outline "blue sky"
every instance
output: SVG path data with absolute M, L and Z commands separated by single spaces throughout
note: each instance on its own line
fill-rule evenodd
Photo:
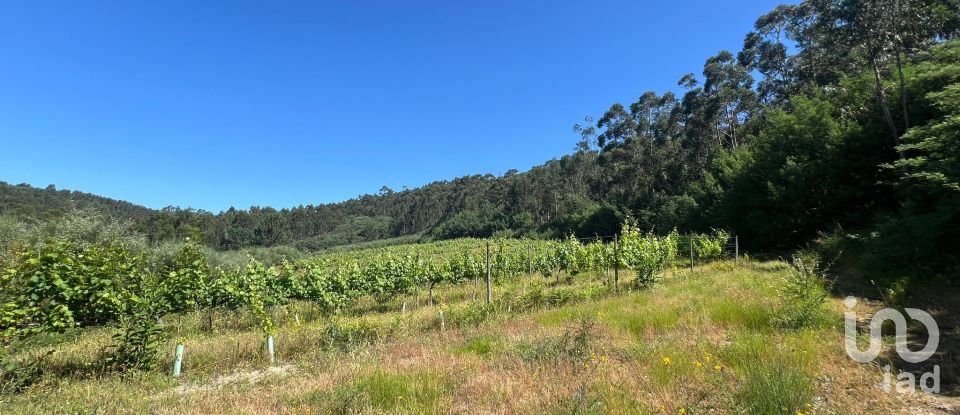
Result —
M 777 5 L 777 1 L 730 2 L 679 0 L 664 2 L 628 1 L 410 1 L 325 2 L 321 1 L 53 1 L 7 0 L 0 6 L 0 181 L 80 190 L 158 208 L 173 205 L 219 211 L 231 207 L 267 206 L 282 207 L 338 201 L 379 190 L 384 185 L 399 189 L 469 174 L 523 170 L 570 152 L 578 138 L 570 127 L 587 115 L 598 116 L 613 102 L 631 102 L 647 90 L 676 90 L 676 81 L 687 72 L 700 73 L 704 59 L 722 49 L 737 50 L 756 18 Z

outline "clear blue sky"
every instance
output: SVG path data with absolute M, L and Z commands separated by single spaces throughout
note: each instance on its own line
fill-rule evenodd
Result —
M 570 127 L 587 115 L 598 116 L 613 102 L 632 102 L 645 90 L 673 90 L 683 73 L 700 73 L 704 59 L 722 49 L 737 50 L 756 17 L 774 8 L 778 1 L 723 2 L 710 0 L 638 1 L 367 1 L 55 1 L 9 0 L 0 3 L 0 181 L 80 190 L 158 208 L 173 205 L 217 211 L 253 205 L 283 207 L 343 200 L 387 186 L 398 189 L 474 173 L 501 174 L 512 168 L 523 170 L 570 152 L 578 138 Z

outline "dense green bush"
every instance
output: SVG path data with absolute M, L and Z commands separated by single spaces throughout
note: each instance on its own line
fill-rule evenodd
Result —
M 130 315 L 124 317 L 119 329 L 112 337 L 112 344 L 106 353 L 104 361 L 106 365 L 112 369 L 120 372 L 137 371 L 145 371 L 153 369 L 158 361 L 158 355 L 164 336 L 162 326 L 158 321 L 161 314 L 161 308 L 156 298 L 134 296 L 131 300 Z
M 708 259 L 716 259 L 722 257 L 725 248 L 731 236 L 726 231 L 720 230 L 714 230 L 712 234 L 697 234 L 691 235 L 694 253 L 697 258 Z
M 181 312 L 197 310 L 209 306 L 211 302 L 211 287 L 208 264 L 201 246 L 197 243 L 188 240 L 185 244 L 181 245 L 176 255 L 169 263 L 163 264 L 159 271 L 160 277 L 160 292 L 162 293 L 164 305 L 172 312 Z
M 651 233 L 644 234 L 629 220 L 624 226 L 620 238 L 620 251 L 618 260 L 625 266 L 637 273 L 635 284 L 639 287 L 646 287 L 655 283 L 657 274 L 676 254 L 677 236 L 673 233 L 665 237 L 659 237 Z

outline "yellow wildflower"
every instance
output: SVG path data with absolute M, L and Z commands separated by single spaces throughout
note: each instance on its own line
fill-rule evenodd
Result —
M 714 368 L 717 371 L 721 371 L 722 367 L 718 364 L 719 365 L 715 365 Z
M 694 366 L 698 368 L 702 368 L 703 366 L 703 364 L 699 361 L 695 361 L 694 363 L 693 361 Z
M 662 362 L 663 360 L 663 364 L 668 366 L 671 365 L 671 361 L 672 362 L 670 357 L 663 357 Z

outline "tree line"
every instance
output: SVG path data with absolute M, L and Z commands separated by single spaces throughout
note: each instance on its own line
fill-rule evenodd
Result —
M 861 235 L 879 255 L 904 261 L 957 264 L 957 256 L 947 247 L 959 245 L 957 147 L 958 81 L 960 4 L 957 0 L 807 0 L 797 4 L 780 6 L 759 18 L 738 52 L 722 51 L 706 59 L 700 74 L 684 74 L 678 81 L 680 92 L 645 92 L 633 103 L 612 105 L 604 113 L 574 126 L 579 139 L 572 153 L 523 172 L 511 171 L 501 176 L 473 175 L 397 192 L 384 186 L 380 192 L 339 203 L 282 208 L 256 207 L 214 213 L 173 207 L 147 213 L 118 202 L 104 202 L 103 210 L 130 217 L 151 243 L 191 236 L 219 250 L 264 246 L 290 245 L 305 251 L 417 233 L 436 238 L 504 236 L 558 237 L 571 233 L 581 236 L 612 234 L 631 216 L 644 229 L 660 232 L 728 229 L 742 236 L 744 243 L 755 247 L 793 248 L 832 232 Z M 9 206 L 36 206 L 9 202 L 12 186 L 0 186 L 0 213 L 18 213 Z M 908 249 L 897 243 L 905 238 L 912 241 Z M 58 191 L 33 189 L 31 195 Z

